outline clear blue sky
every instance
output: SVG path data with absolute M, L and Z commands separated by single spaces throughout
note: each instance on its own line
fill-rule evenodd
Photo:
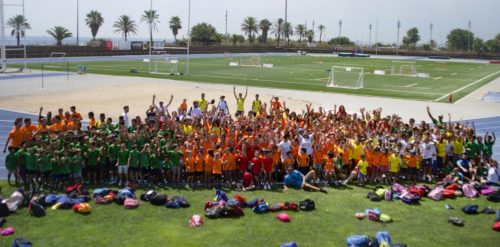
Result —
M 472 30 L 479 38 L 490 39 L 500 32 L 500 0 L 342 0 L 288 0 L 288 20 L 294 25 L 307 22 L 308 27 L 312 28 L 312 23 L 326 25 L 326 38 L 336 37 L 339 31 L 338 20 L 343 19 L 342 34 L 354 40 L 367 42 L 369 38 L 368 24 L 373 24 L 372 41 L 375 41 L 376 23 L 378 17 L 378 40 L 385 42 L 396 42 L 396 23 L 399 17 L 402 25 L 402 34 L 412 27 L 418 27 L 423 41 L 429 41 L 429 24 L 434 23 L 433 38 L 440 44 L 446 40 L 447 33 L 454 28 L 467 28 L 468 21 L 472 21 Z M 242 33 L 239 27 L 244 16 L 254 16 L 259 20 L 265 18 L 273 21 L 280 17 L 284 18 L 284 10 L 285 0 L 192 0 L 192 25 L 201 22 L 208 22 L 215 26 L 220 33 L 225 33 L 225 10 L 229 12 L 228 33 Z M 66 26 L 76 37 L 76 0 L 25 0 L 25 8 L 26 16 L 33 29 L 27 32 L 27 36 L 46 36 L 46 30 L 56 25 Z M 90 31 L 84 21 L 86 13 L 93 9 L 100 11 L 105 21 L 97 36 L 102 38 L 119 37 L 119 34 L 113 32 L 112 25 L 121 14 L 128 14 L 138 22 L 144 10 L 149 8 L 150 0 L 80 0 L 80 37 L 91 37 Z M 168 28 L 168 21 L 171 16 L 178 15 L 183 22 L 184 29 L 180 31 L 180 38 L 187 33 L 187 18 L 188 0 L 153 0 L 153 8 L 159 11 L 161 22 L 155 37 L 170 40 L 173 36 Z M 21 8 L 6 7 L 6 18 L 23 12 Z M 139 38 L 148 36 L 147 25 L 139 22 Z M 19 3 L 23 0 L 4 0 L 8 3 Z

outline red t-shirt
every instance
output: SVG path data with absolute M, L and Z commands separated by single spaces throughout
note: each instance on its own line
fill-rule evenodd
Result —
M 272 169 L 273 159 L 269 157 L 267 157 L 263 159 L 264 169 L 267 173 L 273 172 L 272 171 Z
M 239 165 L 240 171 L 246 171 L 248 167 L 248 157 L 246 156 L 244 156 L 240 154 L 237 157 L 237 161 Z
M 243 185 L 244 187 L 248 187 L 252 184 L 253 180 L 252 176 L 249 172 L 245 172 L 243 176 Z
M 255 158 L 252 158 L 251 162 L 253 163 L 252 172 L 254 175 L 258 175 L 260 173 L 262 166 L 263 160 L 257 157 L 253 157 Z

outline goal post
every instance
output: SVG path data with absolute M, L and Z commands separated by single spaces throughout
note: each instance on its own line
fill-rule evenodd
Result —
M 340 88 L 355 89 L 362 89 L 364 85 L 364 68 L 360 67 L 350 67 L 336 66 L 332 66 L 330 72 L 330 73 L 326 87 L 331 87 Z
M 418 75 L 415 62 L 403 61 L 394 61 L 392 62 L 391 71 L 391 75 L 402 76 L 416 76 Z
M 239 66 L 256 67 L 262 67 L 262 61 L 261 57 L 241 57 L 239 61 Z
M 154 58 L 150 60 L 149 59 L 150 67 L 150 71 L 148 71 L 152 74 L 169 75 L 181 75 L 184 73 L 179 72 L 179 58 L 175 57 L 165 57 L 161 58 Z

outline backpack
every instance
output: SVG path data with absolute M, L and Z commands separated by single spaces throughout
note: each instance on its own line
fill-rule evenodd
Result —
M 455 183 L 454 183 L 450 185 L 445 187 L 445 190 L 450 190 L 454 191 L 458 189 L 459 187 L 459 185 Z
M 376 243 L 377 242 L 379 246 L 391 246 L 392 240 L 391 242 L 391 238 L 388 232 L 386 231 L 380 231 L 375 234 L 376 239 Z
M 269 208 L 267 204 L 264 200 L 261 200 L 261 201 L 258 206 L 254 207 L 253 210 L 256 213 L 265 213 L 269 211 Z
M 178 195 L 180 196 L 175 196 L 174 198 L 175 202 L 177 202 L 179 206 L 183 208 L 187 208 L 191 206 L 190 205 L 188 201 L 182 196 Z
M 281 247 L 298 247 L 296 243 L 297 242 L 286 242 L 288 243 L 284 243 L 279 246 Z
M 244 213 L 240 207 L 236 205 L 230 206 L 231 205 L 227 205 L 223 207 L 223 216 L 230 217 L 239 217 L 244 215 Z
M 277 219 L 283 222 L 290 222 L 291 220 L 288 214 L 284 213 L 281 213 L 277 215 L 276 218 Z
M 195 227 L 202 226 L 203 224 L 203 218 L 199 215 L 193 215 L 190 220 L 189 223 L 191 227 Z
M 491 194 L 492 193 L 496 191 L 492 188 L 487 186 L 484 186 L 480 191 L 481 195 L 486 195 L 486 196 Z
M 370 201 L 379 201 L 381 200 L 379 196 L 376 193 L 372 192 L 368 192 L 367 197 L 368 199 L 369 197 Z
M 10 211 L 6 203 L 1 203 L 0 201 L 0 217 L 5 217 L 9 215 L 10 213 Z
M 364 235 L 352 235 L 347 238 L 346 243 L 348 247 L 368 247 L 369 245 L 369 241 L 368 236 Z
M 246 203 L 246 206 L 250 208 L 253 208 L 257 206 L 259 201 L 258 199 L 253 199 L 255 200 L 252 200 Z
M 411 188 L 406 191 L 408 192 L 415 195 L 419 197 L 423 197 L 424 195 L 424 191 L 418 188 L 414 187 Z
M 273 212 L 277 212 L 283 210 L 283 208 L 282 204 L 275 204 L 269 207 L 269 211 Z
M 462 186 L 462 190 L 464 195 L 465 196 L 469 198 L 474 198 L 478 196 L 479 194 L 477 190 L 476 190 L 472 184 L 466 184 Z
M 388 223 L 392 222 L 392 218 L 388 215 L 384 214 L 381 214 L 379 218 L 379 221 L 383 223 Z
M 28 209 L 31 216 L 40 217 L 45 216 L 45 210 L 43 206 L 34 201 L 32 202 L 31 202 Z
M 150 203 L 153 205 L 159 206 L 163 206 L 168 200 L 168 196 L 165 194 L 161 194 L 154 196 L 150 201 Z
M 500 190 L 498 190 L 488 195 L 487 200 L 494 202 L 500 202 Z
M 59 204 L 60 205 L 56 208 L 65 209 L 71 209 L 73 207 L 74 203 L 74 201 L 70 198 L 66 196 L 62 196 L 57 200 L 57 204 Z
M 110 191 L 106 188 L 96 188 L 98 189 L 94 189 L 92 194 L 94 198 L 100 196 L 104 196 L 108 194 L 109 194 Z
M 171 200 L 167 202 L 163 205 L 167 208 L 171 208 L 175 209 L 180 208 L 180 207 L 177 201 L 173 200 Z
M 367 209 L 365 210 L 365 214 L 367 215 L 369 220 L 375 221 L 379 221 L 380 217 L 380 213 L 381 214 L 379 209 L 377 208 L 373 209 Z
M 28 240 L 24 238 L 16 238 L 18 239 L 14 239 L 13 242 L 12 247 L 31 247 L 32 245 L 32 243 Z
M 246 199 L 242 196 L 238 194 L 237 193 L 234 197 L 234 199 L 238 201 L 239 202 L 239 206 L 245 206 L 246 204 Z
M 288 210 L 298 211 L 299 209 L 299 208 L 298 204 L 294 203 L 285 202 L 283 206 L 283 209 Z
M 427 195 L 427 197 L 433 200 L 438 201 L 442 199 L 443 195 L 443 191 L 444 191 L 442 187 L 441 186 L 437 186 L 437 187 L 430 191 Z
M 376 195 L 380 198 L 384 198 L 385 190 L 382 186 L 379 186 L 375 187 L 374 191 Z
M 392 191 L 390 189 L 386 189 L 384 193 L 384 199 L 387 201 L 391 201 L 392 199 Z
M 299 204 L 299 209 L 303 211 L 311 211 L 315 209 L 315 202 L 313 200 L 307 199 L 303 201 L 300 201 Z
M 500 231 L 500 221 L 497 221 L 492 227 L 492 229 L 496 231 Z
M 462 208 L 462 211 L 467 214 L 477 214 L 478 212 L 478 205 L 466 205 L 466 206 Z
M 405 203 L 411 205 L 418 204 L 420 199 L 420 197 L 416 195 L 409 193 L 407 193 L 401 196 L 401 200 Z
M 57 204 L 57 200 L 61 197 L 54 194 L 49 194 L 45 196 L 45 202 L 44 206 L 51 206 L 55 204 L 56 202 Z
M 69 193 L 75 192 L 80 195 L 81 194 L 81 190 L 82 186 L 81 184 L 74 184 L 74 185 L 66 187 L 65 190 L 66 194 L 71 194 Z
M 456 196 L 455 192 L 454 190 L 450 190 L 446 189 L 444 190 L 443 191 L 443 197 L 448 198 L 455 198 Z
M 215 201 L 221 201 L 219 200 L 228 201 L 228 198 L 226 194 L 223 190 L 218 190 L 220 189 L 216 190 L 216 197 Z
M 393 184 L 392 189 L 392 191 L 401 193 L 402 192 L 405 190 L 405 187 L 398 183 L 394 183 L 396 184 Z
M 157 193 L 155 190 L 150 190 L 141 194 L 140 199 L 144 201 L 149 201 L 158 194 Z
M 205 216 L 209 218 L 219 218 L 222 214 L 222 208 L 220 207 L 213 207 L 205 209 Z
M 73 209 L 75 213 L 87 214 L 91 212 L 91 208 L 89 204 L 87 203 L 81 203 L 73 205 Z
M 119 205 L 124 205 L 124 202 L 127 197 L 125 195 L 121 194 L 117 194 L 115 198 L 114 197 L 114 202 Z
M 108 204 L 112 202 L 112 200 L 109 200 L 104 197 L 99 197 L 101 196 L 95 198 L 95 203 L 98 204 Z
M 134 209 L 138 207 L 139 205 L 139 201 L 137 199 L 131 198 L 126 198 L 124 201 L 124 208 L 129 209 Z

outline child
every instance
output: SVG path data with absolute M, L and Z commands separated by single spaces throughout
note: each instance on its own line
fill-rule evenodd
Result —
M 69 150 L 67 149 L 66 148 L 63 152 L 63 156 L 61 157 L 60 162 L 61 172 L 62 184 L 64 187 L 68 186 L 68 181 L 70 181 L 71 177 L 72 161 Z
M 323 174 L 323 166 L 325 154 L 318 143 L 317 145 L 315 145 L 313 153 L 313 168 L 320 178 Z M 318 182 L 320 181 L 315 181 Z
M 132 144 L 132 149 L 129 153 L 129 158 L 128 163 L 130 175 L 130 181 L 136 185 L 137 186 L 139 186 L 138 174 L 139 164 L 139 151 L 137 150 L 137 146 L 136 144 Z
M 9 152 L 6 158 L 5 164 L 8 172 L 8 184 L 11 185 L 10 179 L 12 174 L 14 174 L 15 183 L 17 184 L 18 177 L 17 176 L 17 165 L 15 153 L 15 148 L 14 148 L 11 146 L 9 146 L 8 149 Z
M 400 169 L 401 159 L 400 155 L 397 154 L 397 150 L 393 150 L 389 155 L 389 160 L 388 158 L 389 164 L 389 173 L 388 178 L 391 183 L 394 183 L 398 181 L 399 171 Z
M 329 151 L 327 155 L 323 159 L 324 166 L 323 164 L 324 179 L 328 182 L 327 183 L 337 178 L 336 177 L 334 165 L 336 161 L 336 157 L 335 159 L 334 154 L 332 151 Z
M 74 180 L 74 184 L 79 183 L 82 181 L 82 174 L 83 158 L 81 154 L 81 150 L 79 149 L 75 149 L 75 153 L 72 157 L 72 176 Z
M 205 156 L 204 161 L 204 183 L 207 187 L 208 186 L 210 185 L 212 181 L 211 180 L 213 169 L 214 152 L 213 149 L 208 149 L 207 155 Z
M 228 183 L 232 182 L 234 183 L 233 177 L 233 173 L 236 169 L 236 157 L 234 154 L 234 148 L 227 148 L 225 153 L 222 158 L 223 162 L 223 164 L 224 180 Z
M 32 187 L 36 186 L 36 182 L 38 178 L 37 173 L 38 175 L 37 161 L 36 163 L 37 159 L 35 152 L 35 150 L 33 147 L 29 148 L 28 149 L 28 153 L 27 151 L 25 155 L 26 165 L 27 174 L 28 176 L 29 186 Z
M 368 165 L 369 165 L 367 160 L 365 154 L 361 154 L 360 157 L 361 158 L 359 161 L 358 160 L 357 167 L 359 171 L 358 176 L 358 184 L 361 186 L 363 186 L 363 184 L 366 180 L 367 172 Z
M 148 177 L 150 173 L 150 167 L 151 163 L 150 158 L 149 144 L 145 143 L 139 155 L 140 157 L 139 161 L 141 173 L 141 183 L 144 185 L 146 185 L 148 180 L 146 178 L 147 176 L 150 180 L 150 177 Z
M 192 185 L 196 170 L 195 168 L 196 158 L 193 157 L 193 153 L 190 149 L 189 151 L 188 149 L 186 157 L 184 161 L 185 170 L 187 175 L 187 182 L 186 180 L 188 187 L 190 184 Z
M 299 170 L 302 174 L 306 174 L 308 173 L 310 169 L 309 164 L 309 157 L 307 154 L 307 149 L 305 148 L 301 148 L 300 152 L 297 157 L 296 161 L 298 165 L 298 172 Z
M 203 154 L 200 150 L 200 153 L 199 151 L 195 160 L 195 173 L 198 185 L 202 184 L 201 183 L 201 181 L 204 176 L 204 163 Z
M 51 182 L 50 176 L 52 169 L 52 155 L 48 154 L 47 156 L 47 153 L 45 149 L 42 149 L 38 158 L 37 161 L 39 165 L 41 176 L 41 181 L 40 190 L 43 190 L 43 186 L 49 186 Z
M 84 155 L 87 159 L 86 172 L 87 170 L 87 182 L 89 183 L 93 181 L 94 184 L 97 183 L 97 169 L 98 161 L 100 153 L 98 149 L 96 149 L 96 143 L 93 141 L 89 142 L 90 148 L 84 154 Z
M 129 163 L 128 165 L 130 153 L 127 149 L 125 144 L 123 142 L 120 147 L 120 151 L 118 153 L 118 157 L 116 165 L 117 168 L 118 166 L 118 175 L 120 180 L 118 182 L 118 186 L 125 186 L 128 181 L 128 171 Z
M 271 189 L 271 185 L 270 184 L 272 180 L 272 176 L 273 162 L 272 154 L 270 150 L 266 150 L 264 153 L 265 157 L 263 159 L 263 166 L 265 183 L 264 185 L 264 189 L 270 190 Z
M 212 164 L 212 171 L 213 181 L 215 181 L 218 185 L 222 180 L 222 162 L 220 154 L 218 152 L 214 154 L 214 156 Z

